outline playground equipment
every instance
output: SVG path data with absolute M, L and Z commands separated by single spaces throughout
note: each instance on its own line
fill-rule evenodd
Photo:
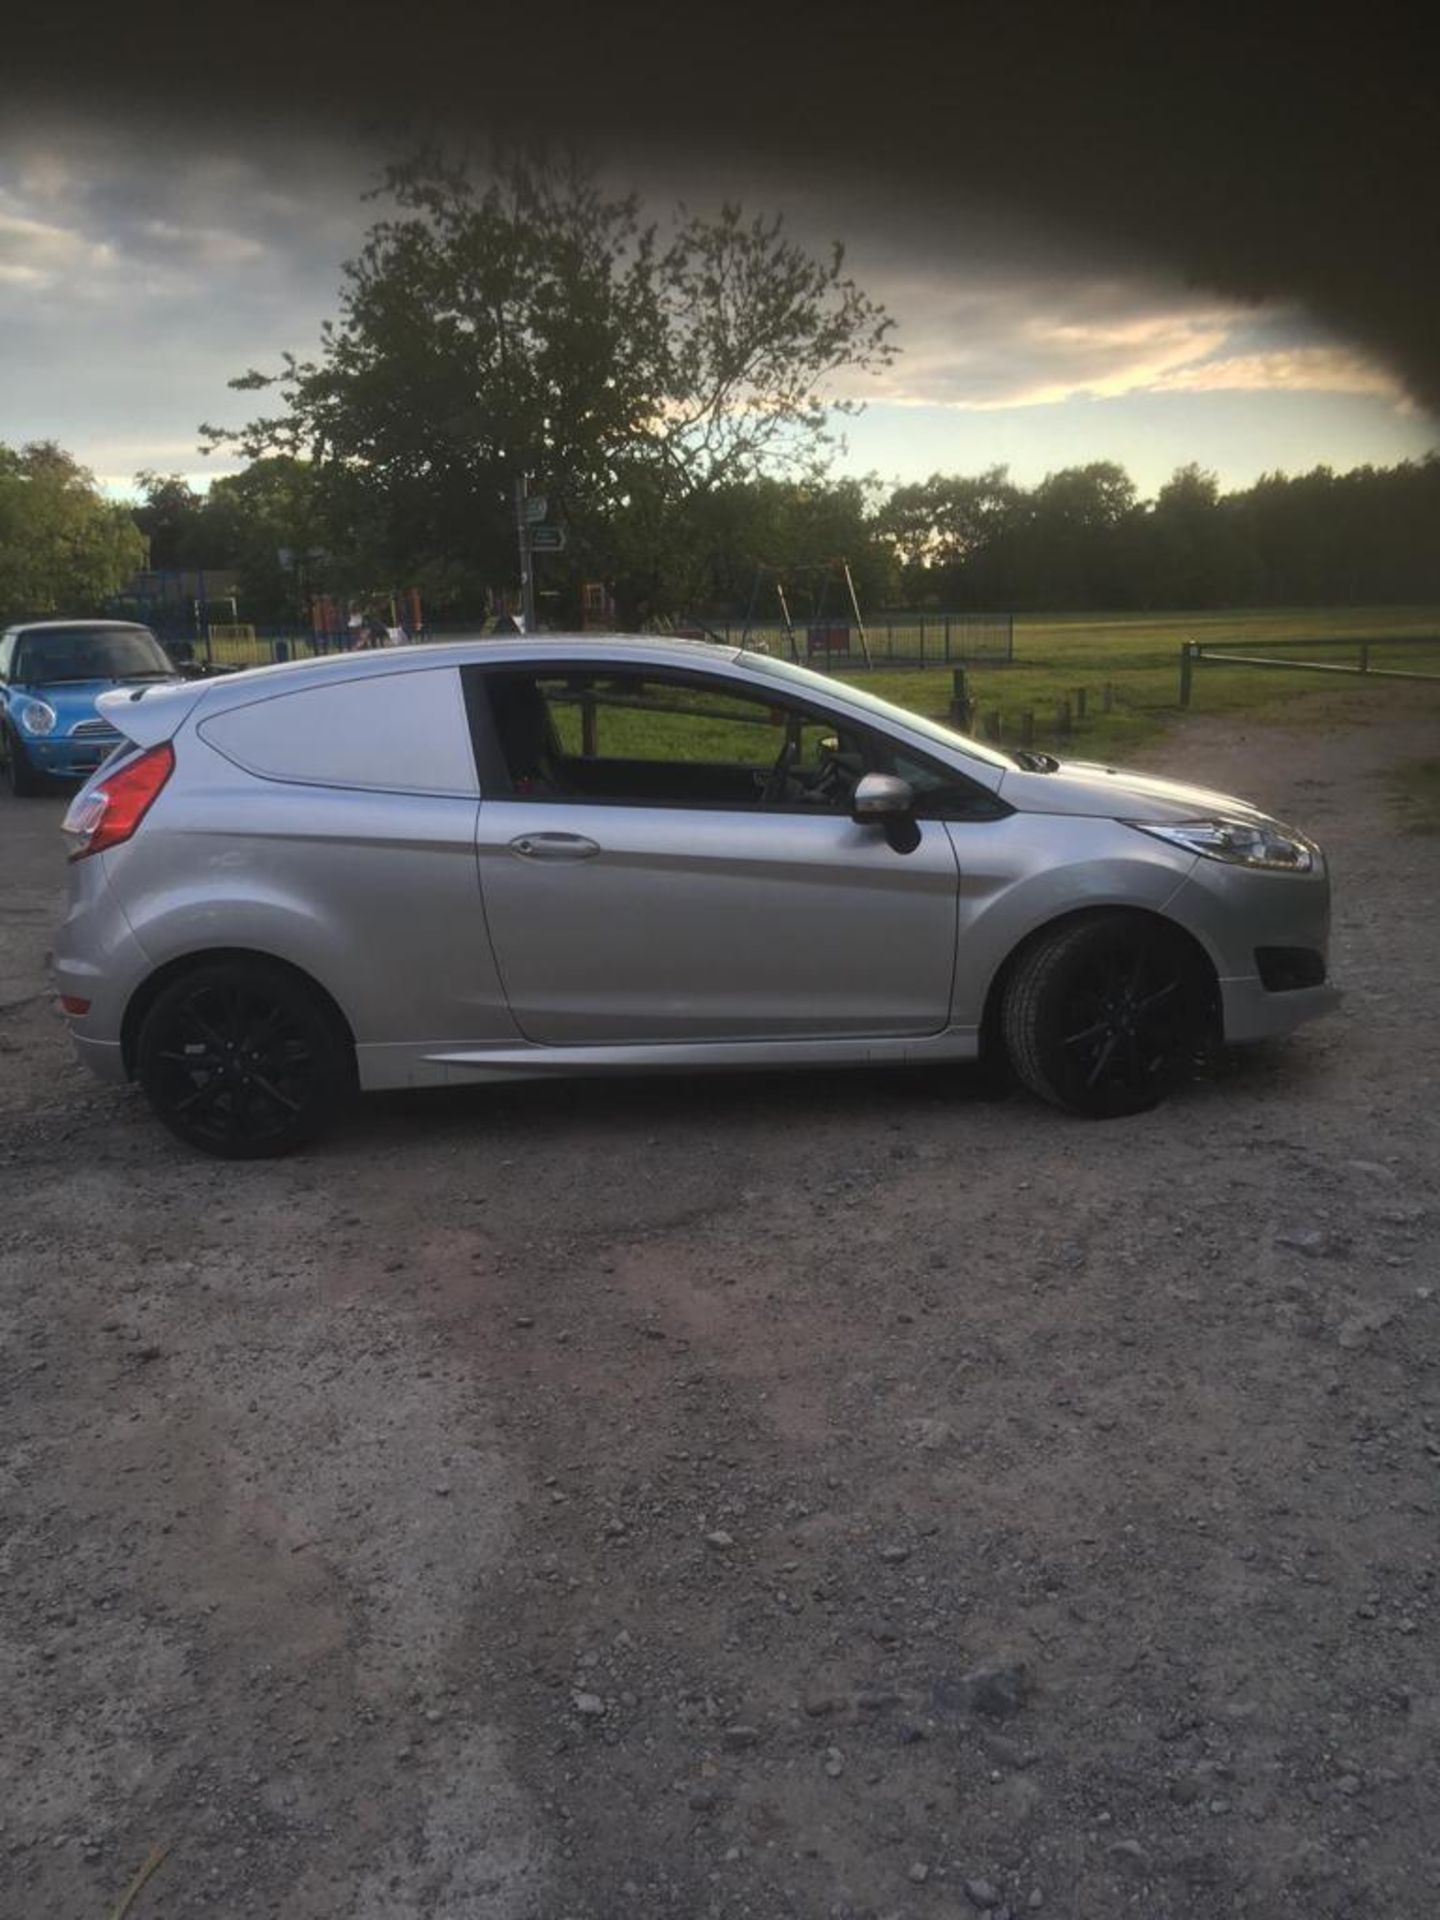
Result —
M 813 606 L 806 625 L 804 661 L 850 656 L 851 619 L 867 666 L 874 664 L 849 562 L 842 556 L 825 562 L 803 565 L 778 566 L 762 563 L 757 566 L 741 642 L 742 647 L 749 646 L 758 604 L 767 581 L 773 586 L 792 658 L 798 665 L 802 660 L 787 587 L 799 582 L 808 584 Z M 826 607 L 834 588 L 848 617 L 839 621 L 826 621 Z

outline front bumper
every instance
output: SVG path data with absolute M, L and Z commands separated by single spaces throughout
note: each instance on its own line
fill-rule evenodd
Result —
M 1304 949 L 1327 960 L 1329 939 L 1330 889 L 1328 872 L 1323 859 L 1311 874 L 1266 873 L 1199 858 L 1166 909 L 1203 943 L 1215 966 L 1220 991 L 1224 1041 L 1242 1043 L 1283 1035 L 1335 1009 L 1343 995 L 1328 983 L 1276 990 L 1267 989 L 1261 977 L 1258 955 L 1264 949 Z
M 1288 1034 L 1300 1026 L 1335 1009 L 1343 998 L 1341 991 L 1329 985 L 1284 991 L 1268 991 L 1257 978 L 1221 980 L 1223 1029 L 1225 1042 L 1246 1043 Z
M 120 733 L 113 732 L 80 736 L 67 735 L 23 736 L 23 749 L 33 769 L 39 774 L 58 779 L 87 779 L 121 743 Z

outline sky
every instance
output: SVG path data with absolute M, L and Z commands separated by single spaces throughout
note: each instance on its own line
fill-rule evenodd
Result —
M 1005 464 L 1024 485 L 1061 466 L 1113 458 L 1151 495 L 1177 466 L 1195 459 L 1233 488 L 1269 471 L 1418 459 L 1440 442 L 1436 423 L 1374 349 L 1356 344 L 1294 294 L 1239 298 L 1196 283 L 1180 266 L 969 189 L 935 204 L 890 182 L 807 171 L 795 162 L 743 167 L 708 156 L 636 155 L 605 162 L 611 178 L 639 186 L 654 213 L 739 193 L 751 207 L 782 210 L 794 234 L 819 248 L 843 238 L 855 279 L 894 316 L 899 355 L 882 374 L 851 377 L 836 390 L 866 410 L 842 422 L 838 472 L 873 474 L 887 484 Z M 182 154 L 128 126 L 35 120 L 0 135 L 0 441 L 55 438 L 91 467 L 109 492 L 129 493 L 140 469 L 183 473 L 199 486 L 236 463 L 198 452 L 199 422 L 237 423 L 255 410 L 255 396 L 230 394 L 225 382 L 249 367 L 274 368 L 283 351 L 314 352 L 322 320 L 335 314 L 342 266 L 380 209 L 362 198 L 384 157 L 374 144 L 283 133 L 261 144 L 227 144 L 222 128 Z

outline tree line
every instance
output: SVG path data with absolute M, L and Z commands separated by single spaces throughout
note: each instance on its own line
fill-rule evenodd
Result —
M 1027 490 L 997 467 L 977 476 L 942 475 L 887 491 L 868 481 L 758 477 L 717 488 L 686 507 L 666 536 L 674 570 L 657 561 L 645 573 L 646 604 L 617 611 L 621 625 L 647 618 L 774 621 L 778 577 L 795 619 L 843 611 L 832 563 L 847 559 L 864 610 L 1063 611 L 1440 602 L 1440 457 L 1417 463 L 1264 477 L 1248 488 L 1222 493 L 1213 475 L 1186 466 L 1147 502 L 1121 466 L 1106 461 L 1058 471 Z M 105 611 L 138 569 L 231 571 L 238 576 L 240 617 L 264 625 L 305 626 L 312 594 L 364 597 L 388 586 L 418 584 L 433 622 L 478 620 L 515 581 L 514 537 L 508 514 L 485 566 L 462 548 L 446 553 L 431 544 L 387 555 L 390 576 L 328 519 L 320 473 L 297 455 L 265 455 L 199 493 L 179 476 L 138 475 L 139 504 L 129 507 L 104 500 L 73 457 L 49 443 L 0 452 L 0 619 Z M 616 580 L 625 542 L 606 552 L 602 529 L 591 529 L 583 557 L 571 551 L 544 562 L 542 616 L 556 627 L 578 622 L 582 580 Z
M 1325 468 L 1223 494 L 1214 475 L 1186 466 L 1147 501 L 1122 467 L 1106 460 L 1061 470 L 1026 488 L 1001 468 L 898 486 L 836 477 L 836 375 L 880 370 L 896 352 L 891 319 L 848 274 L 841 245 L 819 255 L 794 241 L 779 219 L 732 206 L 655 221 L 575 157 L 500 150 L 483 162 L 428 149 L 388 168 L 378 195 L 388 206 L 343 274 L 338 310 L 314 358 L 241 374 L 229 384 L 265 409 L 241 425 L 201 427 L 202 446 L 245 462 L 201 493 L 179 476 L 141 473 L 133 512 L 103 501 L 71 458 L 52 445 L 0 451 L 0 613 L 87 610 L 114 593 L 145 552 L 151 567 L 235 571 L 244 619 L 303 625 L 314 593 L 350 599 L 416 585 L 433 623 L 477 619 L 517 582 L 514 482 L 525 471 L 566 543 L 539 567 L 542 620 L 574 624 L 584 582 L 604 583 L 619 625 L 744 615 L 761 587 L 759 612 L 774 617 L 774 574 L 785 572 L 796 618 L 813 612 L 832 562 L 846 559 L 863 605 L 1006 611 L 1440 600 L 1440 459 L 1340 474 Z
M 895 490 L 874 514 L 873 531 L 895 556 L 906 596 L 921 604 L 963 609 L 1046 610 L 1193 608 L 1426 602 L 1440 597 L 1440 457 L 1338 473 L 1324 465 L 1302 475 L 1266 474 L 1249 487 L 1222 493 L 1216 476 L 1192 464 L 1178 469 L 1152 500 L 1142 500 L 1124 468 L 1108 461 L 1060 470 L 1029 489 L 1014 484 L 1003 467 L 975 476 L 940 476 Z

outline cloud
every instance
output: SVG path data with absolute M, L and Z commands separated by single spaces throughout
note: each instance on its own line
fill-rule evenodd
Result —
M 1400 381 L 1387 370 L 1350 348 L 1328 345 L 1303 345 L 1295 347 L 1235 355 L 1179 366 L 1153 382 L 1148 391 L 1160 392 L 1298 391 L 1376 395 L 1391 400 L 1404 409 L 1410 406 Z
M 1369 395 L 1404 410 L 1408 405 L 1400 382 L 1360 350 L 1317 334 L 1314 320 L 1294 307 L 1202 301 L 1186 286 L 1157 284 L 1151 276 L 1060 274 L 1034 260 L 997 269 L 983 264 L 972 277 L 961 264 L 953 279 L 872 276 L 864 282 L 895 316 L 902 355 L 879 376 L 847 376 L 840 390 L 847 399 L 980 413 L 1174 392 L 1283 391 Z
M 67 280 L 110 270 L 115 265 L 115 250 L 107 243 L 52 223 L 0 208 L 0 285 L 24 290 L 43 291 Z
M 273 367 L 284 349 L 313 352 L 322 320 L 335 314 L 342 266 L 383 209 L 360 199 L 386 155 L 381 147 L 278 135 L 227 147 L 219 131 L 183 151 L 96 124 L 57 131 L 0 125 L 0 370 L 8 439 L 58 437 L 116 487 L 140 466 L 212 476 L 232 463 L 195 457 L 197 422 L 244 418 L 251 402 L 225 388 L 247 366 Z M 995 434 L 1022 413 L 1038 435 L 1065 435 L 1079 411 L 1070 402 L 1152 395 L 1284 392 L 1357 395 L 1394 419 L 1401 406 L 1398 386 L 1360 352 L 1335 340 L 1293 304 L 1260 306 L 1197 291 L 1177 274 L 990 204 L 952 202 L 938 212 L 919 195 L 899 196 L 880 174 L 837 197 L 834 181 L 791 169 L 781 182 L 755 164 L 720 173 L 700 155 L 688 167 L 615 163 L 615 186 L 640 185 L 655 216 L 682 198 L 703 213 L 724 193 L 754 210 L 780 208 L 791 235 L 821 254 L 836 235 L 847 240 L 846 270 L 895 316 L 901 354 L 888 369 L 835 383 L 838 396 L 903 409 L 940 409 Z
M 262 259 L 266 250 L 262 241 L 253 236 L 220 228 L 184 226 L 162 219 L 150 219 L 140 225 L 138 239 L 144 247 L 157 256 L 187 265 L 206 267 L 224 267 L 244 264 Z

